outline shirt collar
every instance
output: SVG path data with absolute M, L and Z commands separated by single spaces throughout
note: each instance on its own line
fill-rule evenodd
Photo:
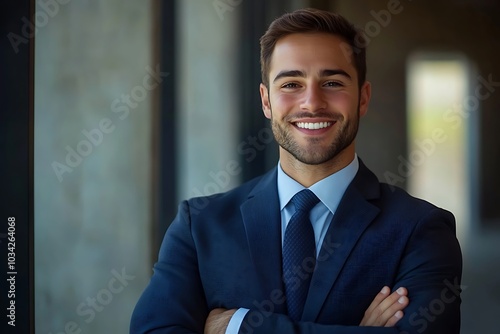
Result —
M 309 188 L 332 213 L 334 214 L 344 193 L 348 186 L 354 178 L 359 168 L 359 164 L 356 153 L 353 161 L 348 165 L 339 171 L 317 182 L 310 187 Z M 280 210 L 284 209 L 294 195 L 305 188 L 305 187 L 300 184 L 285 173 L 282 168 L 279 161 L 278 165 L 277 184 L 280 203 Z

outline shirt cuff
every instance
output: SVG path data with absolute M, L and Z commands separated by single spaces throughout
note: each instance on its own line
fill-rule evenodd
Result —
M 239 308 L 232 316 L 228 324 L 225 334 L 238 334 L 239 330 L 244 319 L 249 310 L 250 309 L 243 308 Z

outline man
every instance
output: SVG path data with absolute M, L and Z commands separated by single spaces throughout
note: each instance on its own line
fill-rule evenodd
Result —
M 365 51 L 357 30 L 340 15 L 312 9 L 303 9 L 284 15 L 273 22 L 261 40 L 262 83 L 260 89 L 264 115 L 270 119 L 274 135 L 279 145 L 279 164 L 272 171 L 229 192 L 204 198 L 208 204 L 200 208 L 193 199 L 181 203 L 178 214 L 165 236 L 151 281 L 138 303 L 132 318 L 131 333 L 460 333 L 460 287 L 462 259 L 452 214 L 411 196 L 402 190 L 380 183 L 355 154 L 355 140 L 360 117 L 366 114 L 371 93 L 370 83 L 366 81 Z

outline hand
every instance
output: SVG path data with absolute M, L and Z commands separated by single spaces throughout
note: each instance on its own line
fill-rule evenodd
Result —
M 402 310 L 408 305 L 409 301 L 406 288 L 401 287 L 396 291 L 389 295 L 390 289 L 386 285 L 377 295 L 369 307 L 365 312 L 365 314 L 359 326 L 362 326 L 393 327 L 403 316 Z
M 236 311 L 236 309 L 229 310 L 222 308 L 216 308 L 210 312 L 208 316 L 205 324 L 204 333 L 207 334 L 225 334 L 227 327 L 232 316 Z

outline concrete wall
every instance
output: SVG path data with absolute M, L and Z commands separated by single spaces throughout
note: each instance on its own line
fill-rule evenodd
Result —
M 87 1 L 81 0 L 65 1 L 59 0 L 50 7 L 40 7 L 45 1 L 37 1 L 39 28 L 36 36 L 35 65 L 35 303 L 37 333 L 88 333 L 127 333 L 131 312 L 151 273 L 149 248 L 151 193 L 150 188 L 152 99 L 158 82 L 149 76 L 156 66 L 152 53 L 152 27 L 155 23 L 150 1 Z
M 237 140 L 238 127 L 237 86 L 241 78 L 237 78 L 237 21 L 241 12 L 240 2 L 232 0 L 233 6 L 224 1 L 202 0 L 178 1 L 178 34 L 177 57 L 179 66 L 178 75 L 175 79 L 178 89 L 177 109 L 179 122 L 178 133 L 178 156 L 177 165 L 180 177 L 178 181 L 178 198 L 184 199 L 228 190 L 240 182 L 241 168 L 238 163 Z

